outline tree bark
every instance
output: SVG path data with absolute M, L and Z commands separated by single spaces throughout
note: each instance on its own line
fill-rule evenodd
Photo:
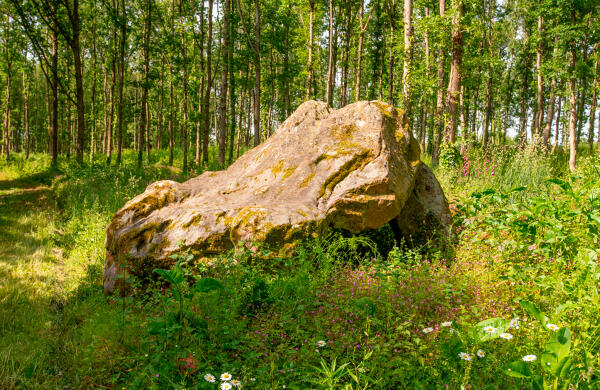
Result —
M 182 82 L 183 96 L 182 106 L 183 106 L 182 134 L 183 152 L 183 165 L 182 169 L 184 174 L 188 172 L 188 98 L 188 81 L 187 58 L 187 48 L 185 36 L 185 32 L 183 14 L 183 0 L 179 0 L 179 18 L 181 33 L 180 39 L 181 41 L 182 74 L 183 78 Z
M 6 79 L 5 101 L 4 120 L 4 142 L 5 140 L 4 149 L 6 159 L 9 159 L 11 151 L 10 133 L 11 119 L 10 102 L 11 104 L 11 95 L 10 91 L 11 87 L 12 59 L 9 58 L 9 51 L 8 47 L 5 49 L 6 53 L 7 68 Z M 9 44 L 7 40 L 6 42 L 7 46 Z
M 208 164 L 208 149 L 210 126 L 210 98 L 212 86 L 212 68 L 211 59 L 212 55 L 211 51 L 212 39 L 212 22 L 213 0 L 208 0 L 208 12 L 207 16 L 208 26 L 208 35 L 206 49 L 206 73 L 207 75 L 204 96 L 203 119 L 204 119 L 202 161 L 204 165 Z
M 590 153 L 593 153 L 595 119 L 597 98 L 598 84 L 598 60 L 596 54 L 596 58 L 594 62 L 594 76 L 592 98 L 590 110 L 589 125 L 588 136 L 589 134 L 588 140 Z M 596 51 L 598 47 L 598 43 L 596 43 L 594 47 L 594 51 Z
M 28 78 L 26 78 L 26 73 L 24 70 L 22 74 L 23 78 L 23 89 L 24 111 L 23 115 L 24 117 L 24 122 L 26 143 L 25 147 L 26 155 L 26 159 L 30 158 L 29 157 L 30 151 L 30 124 L 29 111 L 30 97 L 29 90 L 30 82 Z
M 557 148 L 558 148 L 560 124 L 561 115 L 562 107 L 562 96 L 559 96 L 557 113 L 556 118 L 555 132 L 554 143 L 552 150 L 552 152 L 556 152 Z
M 223 60 L 221 75 L 221 91 L 219 108 L 218 145 L 219 149 L 218 160 L 220 165 L 224 167 L 225 161 L 226 144 L 227 132 L 227 123 L 226 119 L 227 113 L 227 100 L 229 69 L 229 53 L 231 49 L 229 42 L 229 38 L 230 0 L 224 0 L 224 15 L 222 47 L 222 62 Z
M 437 94 L 435 121 L 435 139 L 433 148 L 432 159 L 433 166 L 439 164 L 439 151 L 441 143 L 443 128 L 443 112 L 444 92 L 443 88 L 444 76 L 444 51 L 441 46 L 438 50 Z M 440 0 L 440 18 L 444 17 L 446 2 L 445 0 Z
M 51 93 L 50 128 L 52 161 L 51 163 L 53 167 L 57 167 L 58 149 L 58 34 L 55 29 L 52 34 L 51 65 L 52 80 L 51 85 L 52 92 Z
M 334 66 L 333 62 L 334 52 L 334 46 L 333 42 L 334 38 L 333 29 L 333 0 L 329 0 L 329 34 L 328 39 L 329 43 L 328 60 L 328 74 L 327 78 L 326 99 L 327 104 L 330 106 L 332 105 L 332 99 L 334 84 Z
M 393 48 L 394 48 L 395 21 L 396 15 L 396 0 L 391 0 L 391 4 L 388 0 L 388 13 L 390 25 L 389 52 L 388 75 L 388 103 L 394 106 L 394 100 L 393 96 L 394 88 L 394 80 L 393 75 L 395 57 Z M 445 0 L 444 0 L 440 0 L 440 8 L 443 1 L 445 5 Z
M 364 34 L 368 26 L 371 14 L 367 17 L 367 21 L 363 26 L 364 14 L 364 0 L 361 0 L 361 3 L 359 13 L 359 34 L 357 54 L 356 78 L 355 91 L 355 101 L 359 101 L 360 99 L 361 71 L 362 73 L 362 54 L 363 46 Z
M 404 8 L 403 12 L 404 26 L 404 52 L 403 75 L 403 103 L 404 109 L 409 118 L 411 117 L 412 73 L 413 42 L 414 34 L 412 24 L 413 2 L 412 0 L 404 0 Z
M 201 147 L 202 143 L 202 127 L 201 125 L 203 116 L 204 92 L 205 75 L 204 68 L 204 18 L 204 1 L 200 1 L 200 42 L 198 43 L 200 60 L 200 85 L 198 91 L 198 117 L 199 119 L 196 125 L 196 134 L 195 157 L 195 164 L 200 166 L 202 149 Z
M 569 86 L 568 84 L 570 103 L 569 130 L 569 147 L 570 152 L 569 165 L 570 171 L 574 173 L 576 169 L 577 139 L 576 138 L 577 116 L 577 105 L 575 93 L 575 70 L 576 60 L 575 49 L 571 48 L 570 54 L 571 58 L 569 70 Z M 572 11 L 572 21 L 574 21 L 574 11 Z
M 125 75 L 125 51 L 127 35 L 126 34 L 126 27 L 127 19 L 125 5 L 125 0 L 120 0 L 120 25 L 121 29 L 119 51 L 119 53 L 117 99 L 118 106 L 117 107 L 117 156 L 116 160 L 117 164 L 121 164 L 121 160 L 123 137 L 123 108 L 124 104 L 123 99 L 123 95 Z
M 457 11 L 453 17 L 452 22 L 452 55 L 450 77 L 446 99 L 446 109 L 449 120 L 445 121 L 445 133 L 449 143 L 454 143 L 456 139 L 457 117 L 457 105 L 460 92 L 461 76 L 461 70 L 463 50 L 463 37 L 461 24 L 464 11 L 464 2 L 459 0 L 457 7 Z M 491 36 L 491 28 L 490 30 L 490 38 Z
M 540 15 L 538 17 L 538 42 L 536 50 L 536 59 L 537 81 L 537 99 L 536 106 L 535 127 L 535 131 L 538 136 L 542 133 L 543 117 L 544 106 L 543 90 L 542 65 L 543 35 L 543 17 L 540 11 Z M 538 0 L 538 7 L 542 1 Z
M 143 41 L 143 72 L 140 114 L 140 119 L 139 130 L 137 139 L 138 143 L 138 155 L 137 162 L 138 168 L 141 168 L 143 163 L 143 154 L 145 143 L 146 135 L 149 135 L 147 129 L 148 119 L 147 115 L 149 72 L 150 51 L 149 49 L 151 32 L 152 0 L 146 0 L 146 6 Z M 185 70 L 184 72 L 184 81 L 185 79 Z M 185 161 L 184 163 L 184 172 L 185 170 Z M 185 57 L 183 61 L 185 65 Z
M 314 43 L 314 24 L 315 4 L 315 0 L 309 0 L 309 5 L 310 9 L 309 16 L 309 34 L 308 57 L 308 72 L 306 94 L 305 100 L 311 99 L 313 95 L 312 87 L 314 76 L 314 61 L 313 57 Z

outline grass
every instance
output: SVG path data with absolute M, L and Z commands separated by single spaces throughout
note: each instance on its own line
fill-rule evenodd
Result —
M 61 159 L 57 170 L 49 169 L 49 158 L 37 154 L 27 161 L 17 154 L 10 163 L 0 162 L 0 388 L 174 388 L 217 389 L 221 372 L 229 372 L 247 388 L 337 389 L 450 388 L 505 389 L 531 387 L 539 375 L 545 387 L 597 388 L 600 340 L 597 256 L 598 232 L 593 215 L 600 219 L 598 160 L 582 158 L 578 177 L 569 177 L 562 156 L 547 156 L 531 150 L 493 149 L 485 154 L 474 148 L 457 162 L 435 171 L 454 208 L 456 241 L 451 255 L 430 244 L 416 249 L 392 241 L 388 228 L 357 237 L 334 235 L 306 243 L 290 258 L 276 259 L 264 268 L 253 253 L 224 254 L 211 270 L 201 267 L 182 254 L 180 265 L 149 284 L 137 284 L 135 296 L 104 298 L 102 291 L 105 228 L 113 214 L 129 199 L 142 191 L 148 183 L 161 179 L 186 180 L 179 170 L 168 166 L 166 152 L 154 152 L 151 164 L 137 171 L 134 153 L 126 151 L 122 167 L 106 166 L 101 159 L 79 166 Z M 570 330 L 573 342 L 568 351 L 571 367 L 558 377 L 532 362 L 519 378 L 503 365 L 531 353 L 541 357 L 553 332 L 544 327 L 548 321 Z M 479 323 L 492 320 L 515 336 L 511 341 L 477 337 Z M 520 329 L 508 328 L 508 320 L 520 317 Z M 206 372 L 217 376 L 216 384 L 204 380 Z M 474 355 L 470 361 L 461 360 L 457 352 Z M 530 302 L 540 314 L 542 324 L 530 307 L 521 302 Z M 486 352 L 485 358 L 474 358 L 479 348 Z

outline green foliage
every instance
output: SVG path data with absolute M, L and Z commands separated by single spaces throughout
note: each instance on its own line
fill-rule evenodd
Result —
M 457 168 L 462 164 L 463 160 L 459 150 L 459 145 L 443 144 L 440 148 L 440 152 L 439 161 L 440 167 L 448 169 Z
M 11 271 L 0 268 L 0 276 L 10 284 L 0 285 L 0 387 L 66 387 L 186 388 L 215 389 L 219 385 L 204 381 L 204 374 L 229 372 L 247 388 L 335 389 L 444 388 L 566 388 L 594 389 L 598 384 L 598 354 L 600 350 L 600 312 L 597 209 L 599 181 L 596 159 L 584 159 L 580 176 L 547 176 L 538 187 L 520 185 L 505 189 L 488 187 L 496 179 L 469 176 L 454 192 L 456 256 L 448 258 L 431 246 L 411 247 L 394 237 L 389 227 L 360 236 L 339 233 L 305 242 L 289 257 L 259 261 L 261 253 L 241 249 L 220 255 L 207 266 L 185 251 L 175 257 L 172 269 L 157 269 L 144 281 L 132 280 L 132 296 L 104 298 L 101 286 L 105 227 L 115 210 L 155 179 L 178 178 L 158 165 L 142 172 L 135 169 L 135 155 L 127 155 L 122 167 L 74 166 L 60 160 L 60 173 L 46 169 L 50 161 L 35 156 L 28 161 L 3 163 L 0 179 L 0 253 Z M 445 168 L 443 175 L 455 175 L 460 168 Z M 536 355 L 536 361 L 523 361 L 526 355 Z

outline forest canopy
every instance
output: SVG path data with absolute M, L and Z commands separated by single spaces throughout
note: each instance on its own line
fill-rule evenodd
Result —
M 1 104 L 3 113 L 2 152 L 7 158 L 14 151 L 50 152 L 55 165 L 59 153 L 82 161 L 85 155 L 105 155 L 108 163 L 120 163 L 123 148 L 137 149 L 139 166 L 152 149 L 169 149 L 171 166 L 174 147 L 183 149 L 182 169 L 209 163 L 209 145 L 214 142 L 218 147 L 217 165 L 223 166 L 245 149 L 271 135 L 300 103 L 308 99 L 324 100 L 337 109 L 357 100 L 382 100 L 406 110 L 422 147 L 437 163 L 442 143 L 504 143 L 510 140 L 571 147 L 571 170 L 575 169 L 576 145 L 586 141 L 593 150 L 597 128 L 595 117 L 598 89 L 598 45 L 600 30 L 598 1 L 512 0 L 399 1 L 395 0 L 230 0 L 201 2 L 149 0 L 1 0 L 0 9 L 2 21 L 0 70 Z

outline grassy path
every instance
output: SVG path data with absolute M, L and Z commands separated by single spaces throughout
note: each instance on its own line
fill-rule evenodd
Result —
M 63 250 L 55 241 L 57 234 L 55 223 L 59 215 L 50 185 L 53 175 L 49 172 L 23 177 L 13 177 L 8 173 L 0 171 L 0 388 L 18 386 L 18 377 L 34 375 L 41 356 L 49 347 L 46 343 L 48 332 L 52 333 L 56 322 L 57 309 L 60 305 L 60 288 L 65 276 Z

